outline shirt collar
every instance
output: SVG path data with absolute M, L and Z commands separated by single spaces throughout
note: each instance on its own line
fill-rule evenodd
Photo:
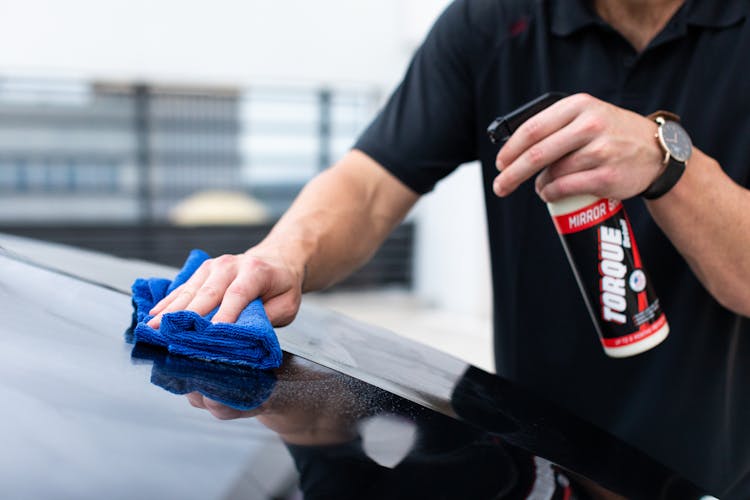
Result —
M 582 0 L 558 0 L 552 3 L 551 32 L 556 35 L 562 36 L 566 36 L 586 27 L 594 25 L 606 25 L 601 19 L 591 8 L 588 1 Z
M 735 0 L 718 1 L 714 0 L 688 0 L 675 16 L 675 21 L 684 24 L 716 28 L 727 27 L 736 23 L 746 16 L 746 8 L 742 2 Z M 557 0 L 552 5 L 551 33 L 560 36 L 566 36 L 589 26 L 606 26 L 605 22 L 592 10 L 590 0 Z
M 727 27 L 735 24 L 744 18 L 746 15 L 747 8 L 744 2 L 736 1 L 696 0 L 687 0 L 684 9 L 686 13 L 686 23 L 692 25 L 717 28 Z

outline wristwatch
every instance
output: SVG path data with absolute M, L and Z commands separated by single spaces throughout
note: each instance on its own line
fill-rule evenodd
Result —
M 672 113 L 664 111 L 658 111 L 647 116 L 658 123 L 658 129 L 655 137 L 665 154 L 663 162 L 666 167 L 662 174 L 640 195 L 649 200 L 657 199 L 668 192 L 680 179 L 685 169 L 692 152 L 692 142 L 684 128 L 680 125 L 678 116 Z

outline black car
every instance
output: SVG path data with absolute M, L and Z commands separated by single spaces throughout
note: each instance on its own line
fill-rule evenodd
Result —
M 175 269 L 7 236 L 0 236 L 0 389 L 4 410 L 0 419 L 0 499 L 240 499 L 403 499 L 591 498 L 700 499 L 709 493 L 610 435 L 505 380 L 435 350 L 326 310 L 303 306 L 294 324 L 277 331 L 285 356 L 280 370 L 261 371 L 181 358 L 149 346 L 130 343 L 127 329 L 131 322 L 130 282 L 141 276 L 174 276 Z

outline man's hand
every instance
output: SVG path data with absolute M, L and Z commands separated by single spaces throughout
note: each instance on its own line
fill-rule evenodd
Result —
M 523 182 L 536 175 L 536 191 L 544 201 L 554 201 L 573 195 L 586 194 L 623 200 L 639 195 L 664 171 L 663 153 L 655 137 L 658 124 L 642 116 L 606 103 L 585 94 L 577 94 L 561 100 L 526 121 L 511 137 L 498 153 L 496 161 L 500 173 L 494 181 L 493 190 L 499 196 L 508 196 Z M 646 203 L 655 221 L 687 261 L 702 284 L 725 308 L 745 316 L 750 315 L 750 254 L 746 251 L 750 243 L 750 224 L 746 215 L 750 206 L 750 192 L 727 176 L 717 161 L 694 146 L 689 166 L 677 184 L 664 196 Z
M 206 410 L 219 420 L 231 420 L 243 418 L 252 418 L 261 415 L 265 410 L 263 405 L 251 410 L 239 410 L 209 398 L 197 391 L 189 393 L 185 396 L 192 407 Z
M 279 252 L 262 250 L 256 247 L 242 254 L 234 255 L 225 255 L 205 261 L 189 280 L 175 290 L 156 305 L 149 313 L 156 316 L 147 324 L 154 328 L 158 328 L 163 314 L 181 310 L 193 311 L 203 316 L 220 305 L 221 306 L 211 321 L 231 323 L 235 321 L 243 309 L 254 299 L 261 298 L 270 321 L 275 326 L 283 326 L 288 324 L 295 318 L 300 305 L 304 269 L 297 269 L 285 261 Z
M 244 418 L 255 418 L 265 426 L 276 433 L 287 443 L 302 445 L 325 445 L 349 442 L 357 436 L 358 430 L 357 423 L 373 409 L 372 405 L 364 404 L 373 389 L 365 384 L 301 358 L 287 355 L 282 366 L 274 372 L 278 380 L 271 395 L 259 406 L 251 410 L 238 410 L 198 392 L 192 392 L 186 395 L 188 401 L 193 407 L 206 410 L 214 417 L 221 420 L 228 420 Z M 253 391 L 254 387 L 236 387 L 240 390 Z
M 655 138 L 657 127 L 655 122 L 637 114 L 612 105 L 585 94 L 577 94 L 563 99 L 529 119 L 515 132 L 497 154 L 496 166 L 501 172 L 494 181 L 493 190 L 499 196 L 508 196 L 522 183 L 537 174 L 535 188 L 540 197 L 545 201 L 552 202 L 572 195 L 587 194 L 622 200 L 638 195 L 646 189 L 664 169 L 662 152 Z

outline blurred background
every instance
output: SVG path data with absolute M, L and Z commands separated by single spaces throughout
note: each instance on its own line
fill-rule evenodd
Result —
M 449 2 L 445 0 L 331 0 L 274 2 L 269 0 L 128 0 L 0 0 L 0 232 L 44 239 L 178 266 L 191 248 L 200 247 L 213 254 L 241 252 L 262 238 L 306 182 L 346 152 L 388 97 L 435 18 Z M 463 166 L 424 198 L 368 265 L 340 285 L 305 299 L 387 328 L 491 369 L 491 291 L 480 173 L 477 164 Z

